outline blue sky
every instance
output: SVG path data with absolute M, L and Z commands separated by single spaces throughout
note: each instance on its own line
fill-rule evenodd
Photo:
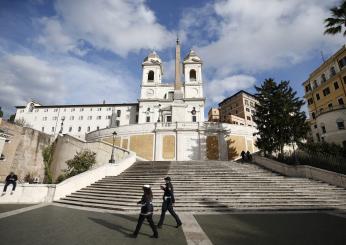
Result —
M 23 105 L 32 98 L 44 104 L 100 103 L 104 100 L 109 103 L 136 102 L 139 95 L 142 59 L 154 48 L 164 61 L 164 82 L 173 82 L 175 37 L 179 34 L 182 44 L 182 57 L 192 48 L 200 55 L 204 62 L 203 71 L 207 101 L 206 112 L 223 99 L 241 89 L 254 93 L 254 85 L 258 85 L 266 78 L 271 77 L 277 80 L 289 80 L 299 96 L 303 95 L 302 82 L 307 79 L 310 72 L 322 63 L 320 51 L 327 57 L 345 44 L 342 36 L 323 36 L 323 21 L 329 14 L 329 8 L 337 3 L 337 0 L 230 0 L 208 1 L 177 0 L 173 1 L 151 0 L 95 0 L 30 0 L 24 1 L 0 0 L 0 103 L 7 116 L 14 112 L 14 105 Z

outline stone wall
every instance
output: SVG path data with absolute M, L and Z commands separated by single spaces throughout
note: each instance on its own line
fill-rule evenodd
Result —
M 77 152 L 84 150 L 88 150 L 92 151 L 96 153 L 96 165 L 93 167 L 95 168 L 109 162 L 112 150 L 112 146 L 108 140 L 102 141 L 86 142 L 72 136 L 66 135 L 63 136 L 58 136 L 55 143 L 55 147 L 53 156 L 53 160 L 51 166 L 52 175 L 54 181 L 60 175 L 62 174 L 67 167 L 66 161 L 73 158 Z M 123 159 L 128 153 L 128 152 L 116 146 L 115 150 L 114 155 L 115 160 Z M 117 145 L 120 145 L 120 141 L 115 140 L 118 142 Z
M 14 171 L 22 181 L 26 175 L 29 174 L 42 180 L 44 176 L 44 165 L 42 155 L 42 150 L 54 140 L 51 136 L 36 130 L 19 126 L 3 121 L 0 128 L 8 138 L 9 141 L 4 144 L 3 153 L 5 156 L 5 160 L 0 160 L 0 181 L 4 180 L 10 171 Z

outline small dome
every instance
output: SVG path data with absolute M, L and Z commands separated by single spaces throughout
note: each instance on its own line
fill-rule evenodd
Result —
M 149 64 L 147 63 L 151 64 L 149 63 L 153 64 L 153 63 L 157 64 L 161 64 L 162 62 L 160 58 L 155 51 L 152 51 L 148 56 L 144 58 L 143 63 L 144 65 L 144 63 Z
M 189 53 L 185 56 L 184 61 L 184 63 L 202 63 L 202 62 L 201 58 L 197 55 L 195 51 L 191 49 Z

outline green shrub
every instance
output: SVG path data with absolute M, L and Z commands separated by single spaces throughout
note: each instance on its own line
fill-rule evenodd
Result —
M 77 152 L 73 159 L 66 161 L 68 168 L 66 171 L 66 175 L 67 177 L 71 177 L 84 172 L 90 169 L 96 162 L 96 153 L 88 150 L 84 150 L 84 151 Z

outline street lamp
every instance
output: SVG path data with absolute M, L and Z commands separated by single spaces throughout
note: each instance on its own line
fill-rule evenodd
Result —
M 115 137 L 117 134 L 115 130 L 112 134 L 113 136 L 113 141 L 112 150 L 111 157 L 109 161 L 109 163 L 115 163 L 114 155 L 115 143 Z
M 59 133 L 60 134 L 64 133 L 63 132 L 63 126 L 65 118 L 62 118 L 61 121 L 61 127 Z

